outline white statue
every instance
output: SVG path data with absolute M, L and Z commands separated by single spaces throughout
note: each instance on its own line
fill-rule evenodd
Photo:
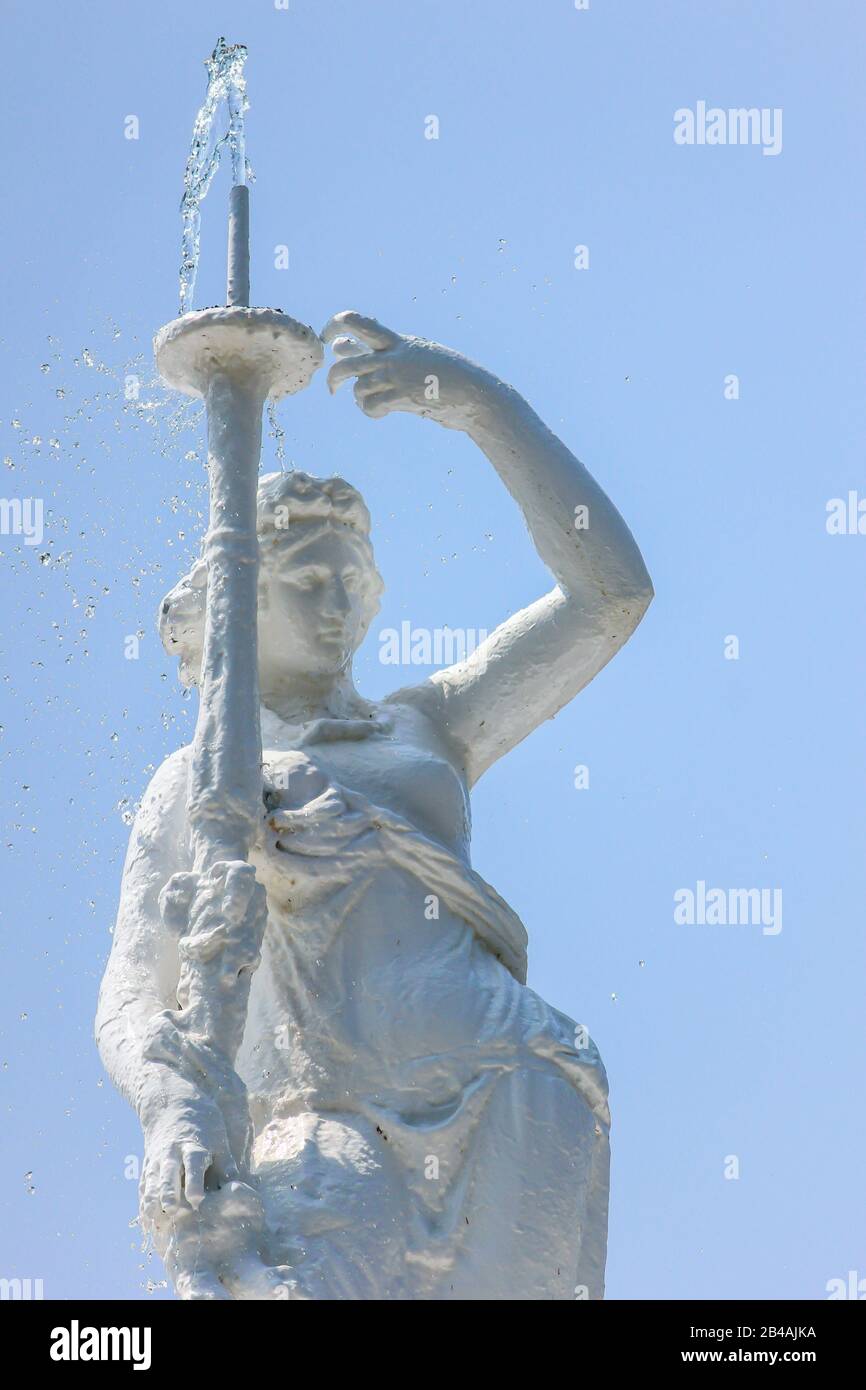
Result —
M 143 800 L 130 841 L 114 943 L 100 996 L 97 1035 L 105 1066 L 141 1117 L 146 1145 L 140 1211 L 181 1297 L 382 1300 L 568 1299 L 603 1296 L 609 1165 L 606 1075 L 591 1039 L 526 986 L 526 934 L 515 914 L 469 866 L 469 790 L 486 769 L 575 696 L 629 638 L 650 602 L 652 588 L 636 543 L 603 490 L 515 391 L 459 354 L 348 312 L 332 318 L 324 333 L 339 355 L 328 384 L 354 377 L 357 404 L 372 419 L 402 409 L 467 433 L 487 456 L 518 505 L 556 586 L 503 624 L 467 659 L 377 703 L 362 698 L 352 683 L 352 658 L 376 613 L 382 585 L 373 560 L 366 506 L 349 484 L 296 472 L 262 477 L 258 490 L 258 658 L 263 750 L 261 823 L 250 860 L 193 873 L 187 809 L 190 748 L 177 751 L 158 770 Z M 206 572 L 202 559 L 163 604 L 160 628 L 187 684 L 198 683 L 203 648 Z

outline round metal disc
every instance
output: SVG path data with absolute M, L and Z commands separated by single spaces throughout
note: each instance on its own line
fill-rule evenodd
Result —
M 313 329 L 274 309 L 233 306 L 211 308 L 189 313 L 164 326 L 153 340 L 157 367 L 166 384 L 189 395 L 203 396 L 213 375 L 221 370 L 259 377 L 266 396 L 276 400 L 307 387 L 323 359 L 323 344 Z

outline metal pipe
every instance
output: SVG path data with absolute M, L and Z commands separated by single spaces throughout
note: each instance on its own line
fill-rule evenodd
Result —
M 230 191 L 228 233 L 227 306 L 250 306 L 249 199 L 249 188 L 245 185 L 234 185 Z

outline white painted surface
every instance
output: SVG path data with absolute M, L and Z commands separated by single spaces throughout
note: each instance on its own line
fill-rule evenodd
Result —
M 192 880 L 196 832 L 189 822 L 190 750 L 180 750 L 160 768 L 142 804 L 131 838 L 114 946 L 101 994 L 98 1033 L 105 1065 L 141 1114 L 147 1147 L 142 1210 L 182 1297 L 342 1299 L 567 1299 L 602 1296 L 607 1217 L 608 1119 L 604 1071 L 594 1045 L 525 985 L 525 932 L 515 915 L 469 866 L 469 788 L 482 772 L 577 693 L 628 638 L 652 597 L 649 580 L 631 534 L 596 482 L 514 391 L 456 353 L 346 313 L 325 328 L 340 358 L 329 380 L 356 376 L 356 400 L 370 417 L 404 409 L 467 432 L 485 453 L 516 500 L 556 584 L 550 593 L 507 621 L 466 661 L 376 705 L 363 699 L 352 685 L 351 658 L 375 612 L 380 584 L 366 534 L 366 508 L 348 484 L 277 474 L 259 483 L 258 663 L 264 749 L 263 794 L 250 854 L 260 889 L 244 865 Z M 199 679 L 205 602 L 201 562 L 168 598 L 161 629 L 188 682 Z M 243 1023 L 235 1073 L 214 1075 L 206 1037 L 184 1050 L 154 1017 L 188 1003 L 191 986 L 201 992 L 204 1019 L 221 996 L 223 1054 L 232 1056 Z M 239 962 L 247 979 L 263 932 L 262 959 L 248 992 L 236 989 Z M 209 962 L 189 962 L 190 941 L 214 945 Z M 249 803 L 240 755 L 238 804 Z M 589 527 L 574 526 L 579 507 L 588 507 Z

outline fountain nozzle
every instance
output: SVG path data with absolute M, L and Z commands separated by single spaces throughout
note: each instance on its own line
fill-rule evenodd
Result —
M 230 190 L 228 230 L 227 293 L 227 306 L 250 306 L 249 197 L 249 188 L 245 185 L 235 185 Z

